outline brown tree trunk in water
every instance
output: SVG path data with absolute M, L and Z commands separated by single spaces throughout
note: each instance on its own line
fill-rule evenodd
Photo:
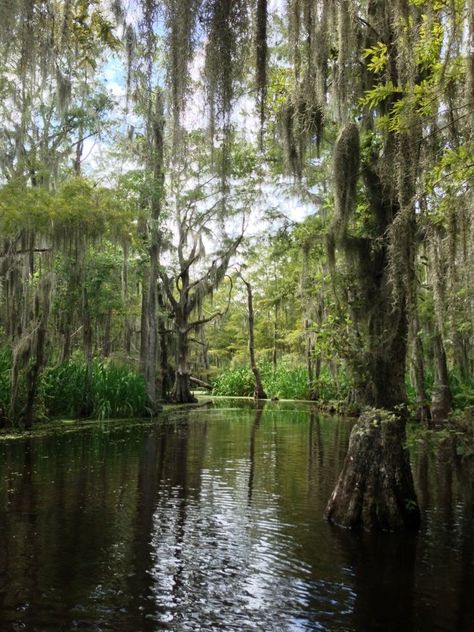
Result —
M 254 319 L 253 300 L 251 284 L 241 277 L 247 289 L 248 315 L 249 339 L 249 352 L 251 369 L 255 378 L 255 392 L 254 396 L 256 400 L 263 399 L 267 399 L 267 396 L 264 390 L 259 369 L 257 365 L 255 357 L 254 336 Z
M 447 420 L 450 411 L 452 406 L 452 396 L 449 384 L 448 371 L 445 350 L 441 334 L 437 330 L 433 340 L 435 378 L 432 396 L 431 409 L 433 423 L 441 423 Z
M 330 521 L 345 527 L 363 527 L 367 529 L 385 530 L 418 529 L 420 521 L 420 514 L 415 494 L 408 453 L 405 447 L 405 425 L 403 420 L 394 414 L 374 409 L 362 415 L 351 433 L 349 448 L 341 475 L 326 508 L 325 517 Z
M 390 155 L 395 159 L 395 137 L 387 136 L 383 154 L 362 162 L 362 171 L 367 199 L 377 236 L 363 237 L 351 235 L 349 221 L 355 209 L 360 155 L 359 129 L 351 123 L 341 133 L 336 144 L 334 169 L 336 174 L 336 213 L 332 225 L 329 243 L 330 260 L 334 260 L 336 247 L 343 249 L 348 267 L 355 274 L 354 299 L 350 303 L 355 330 L 359 333 L 360 349 L 355 351 L 351 360 L 351 368 L 360 404 L 381 409 L 394 410 L 406 404 L 405 376 L 408 326 L 406 311 L 406 287 L 391 275 L 389 251 L 394 248 L 411 269 L 413 265 L 411 242 L 414 224 L 412 204 L 401 210 L 397 194 L 388 180 L 382 180 L 379 159 L 385 163 Z M 346 526 L 360 526 L 370 529 L 386 529 L 417 528 L 419 524 L 419 512 L 407 453 L 404 448 L 405 432 L 403 419 L 383 410 L 375 410 L 362 416 L 352 432 L 349 449 L 341 475 L 328 504 L 325 515 L 328 520 Z M 403 221 L 403 239 L 394 229 L 395 220 Z

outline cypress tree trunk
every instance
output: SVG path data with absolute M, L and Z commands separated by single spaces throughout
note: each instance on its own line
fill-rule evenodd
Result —
M 251 369 L 255 378 L 255 391 L 254 395 L 256 400 L 267 399 L 267 396 L 264 390 L 259 369 L 256 362 L 255 355 L 254 330 L 254 319 L 253 298 L 251 284 L 241 277 L 246 287 L 247 292 L 248 312 L 249 342 L 248 344 Z
M 431 418 L 431 413 L 428 401 L 428 396 L 426 390 L 423 351 L 423 346 L 421 338 L 419 334 L 419 324 L 418 317 L 416 314 L 412 320 L 413 353 L 414 377 L 417 405 L 416 417 L 419 422 L 429 425 Z
M 52 283 L 52 279 L 48 277 L 43 279 L 39 288 L 39 292 L 35 298 L 35 306 L 34 310 L 37 321 L 37 328 L 33 338 L 31 353 L 33 359 L 26 373 L 26 401 L 22 416 L 25 428 L 31 428 L 34 420 L 34 410 L 40 374 L 46 363 L 46 354 L 47 334 L 51 303 Z
M 36 332 L 35 358 L 31 366 L 27 372 L 26 379 L 27 389 L 26 402 L 23 415 L 24 428 L 28 429 L 32 427 L 34 419 L 34 407 L 37 391 L 40 372 L 45 363 L 46 327 L 43 321 L 39 326 L 37 333 Z
M 172 398 L 175 403 L 193 403 L 197 401 L 191 391 L 190 376 L 188 362 L 189 343 L 188 340 L 188 325 L 184 318 L 177 324 L 177 345 L 176 366 L 175 381 L 172 393 Z
M 326 508 L 325 517 L 332 522 L 347 527 L 361 527 L 382 530 L 418 529 L 420 521 L 420 514 L 416 498 L 407 450 L 404 448 L 405 438 L 405 425 L 403 420 L 395 415 L 386 411 L 374 409 L 362 415 L 352 431 L 349 448 L 341 475 Z
M 471 375 L 469 357 L 469 340 L 466 335 L 459 331 L 453 331 L 453 342 L 454 364 L 459 377 L 466 383 L 469 379 Z
M 132 334 L 130 320 L 128 315 L 129 305 L 129 286 L 128 273 L 129 269 L 128 256 L 129 247 L 127 242 L 124 242 L 123 247 L 122 283 L 122 297 L 125 309 L 125 313 L 123 327 L 124 325 L 123 341 L 124 351 L 127 356 L 130 356 L 131 350 L 131 340 Z
M 151 108 L 147 128 L 149 147 L 148 166 L 153 184 L 153 188 L 150 198 L 149 257 L 149 267 L 147 273 L 147 278 L 143 280 L 143 287 L 141 325 L 140 368 L 146 380 L 148 397 L 153 411 L 158 411 L 161 407 L 158 402 L 157 383 L 158 337 L 157 315 L 160 248 L 160 239 L 159 224 L 161 217 L 161 205 L 163 192 L 164 174 L 163 170 L 164 150 L 163 137 L 164 129 L 163 106 L 161 92 L 157 89 L 156 101 Z
M 86 389 L 82 406 L 81 415 L 84 416 L 89 416 L 92 412 L 92 395 L 91 391 L 92 383 L 92 370 L 93 348 L 93 332 L 88 300 L 88 295 L 85 287 L 83 290 L 83 349 L 86 366 Z
M 309 399 L 316 402 L 319 398 L 315 385 L 315 379 L 319 378 L 320 366 L 320 359 L 318 358 L 316 366 L 314 365 L 313 354 L 314 350 L 310 325 L 310 320 L 305 318 L 304 325 L 306 333 L 306 357 L 308 377 L 308 387 Z
M 436 331 L 433 342 L 435 381 L 433 390 L 431 406 L 432 416 L 433 423 L 440 423 L 446 421 L 452 406 L 452 395 L 450 390 L 446 355 L 442 337 L 439 331 Z
M 145 350 L 145 370 L 144 374 L 147 385 L 148 396 L 153 409 L 156 409 L 157 405 L 156 373 L 157 357 L 157 294 L 158 272 L 158 245 L 153 237 L 150 252 L 150 264 L 148 294 L 148 298 L 146 308 L 147 332 L 147 346 Z
M 275 304 L 274 311 L 273 334 L 273 342 L 272 357 L 272 361 L 273 373 L 276 374 L 277 364 L 277 318 L 278 312 L 277 307 Z
M 325 514 L 328 520 L 350 527 L 360 526 L 370 529 L 387 529 L 416 528 L 419 524 L 419 512 L 407 452 L 404 446 L 405 431 L 403 417 L 388 412 L 406 404 L 405 370 L 407 346 L 406 292 L 402 282 L 394 288 L 395 280 L 390 275 L 389 248 L 405 243 L 393 229 L 401 211 L 395 193 L 382 180 L 373 157 L 363 164 L 363 176 L 369 207 L 376 229 L 376 236 L 362 238 L 349 234 L 348 224 L 355 207 L 357 182 L 359 169 L 359 139 L 357 126 L 349 124 L 340 135 L 335 148 L 336 198 L 336 213 L 330 238 L 330 258 L 334 259 L 335 245 L 343 250 L 349 270 L 353 271 L 357 279 L 352 288 L 355 297 L 351 304 L 352 317 L 358 336 L 358 346 L 351 361 L 356 393 L 362 406 L 372 406 L 377 410 L 364 414 L 352 431 L 349 449 L 341 475 L 328 504 Z M 403 239 L 410 239 L 411 214 L 401 228 L 408 230 Z M 385 150 L 388 154 L 391 146 L 387 144 Z M 407 258 L 403 250 L 402 258 Z
M 61 356 L 61 363 L 66 363 L 70 359 L 71 355 L 71 331 L 69 323 L 65 323 L 63 327 L 63 342 Z
M 146 373 L 147 359 L 148 333 L 149 326 L 148 323 L 148 302 L 149 272 L 147 268 L 143 273 L 141 286 L 142 286 L 141 302 L 140 323 L 140 343 L 139 366 L 140 373 L 145 377 Z
M 170 373 L 168 355 L 169 337 L 166 326 L 165 304 L 162 287 L 159 289 L 158 295 L 159 315 L 158 324 L 160 345 L 159 343 L 160 357 L 160 396 L 163 400 L 167 400 L 169 398 L 171 389 L 173 385 L 172 380 L 170 380 Z
M 112 310 L 108 310 L 105 319 L 104 327 L 103 350 L 103 354 L 104 358 L 108 358 L 110 356 L 112 347 L 111 329 L 112 327 Z

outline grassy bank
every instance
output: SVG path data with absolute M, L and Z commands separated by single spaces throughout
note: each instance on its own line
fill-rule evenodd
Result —
M 306 367 L 281 364 L 274 370 L 271 363 L 261 363 L 260 369 L 264 390 L 269 398 L 305 400 L 310 399 L 310 391 Z M 225 370 L 215 379 L 214 384 L 213 394 L 223 396 L 253 396 L 255 388 L 255 379 L 248 365 L 239 367 Z M 325 402 L 334 402 L 346 399 L 349 391 L 349 382 L 343 373 L 336 381 L 328 371 L 323 371 L 319 379 L 314 382 L 313 391 L 318 394 L 318 399 Z
M 280 364 L 274 372 L 271 363 L 261 363 L 260 369 L 264 388 L 268 398 L 281 399 L 307 400 L 311 398 L 307 371 L 305 367 Z M 331 412 L 352 413 L 357 411 L 351 410 L 347 403 L 350 390 L 350 380 L 346 372 L 340 370 L 336 378 L 327 370 L 323 370 L 319 378 L 314 382 L 312 391 L 317 395 L 318 406 Z M 214 381 L 213 395 L 233 397 L 253 397 L 255 386 L 254 377 L 248 365 L 226 369 Z M 449 377 L 451 390 L 453 398 L 453 410 L 458 411 L 474 407 L 474 380 L 465 383 L 455 374 L 451 373 Z M 415 390 L 407 374 L 407 392 L 410 406 L 414 412 L 416 408 Z M 433 389 L 433 375 L 427 374 L 426 379 L 429 398 Z
M 111 362 L 95 360 L 89 368 L 82 360 L 72 360 L 66 363 L 46 368 L 40 377 L 35 412 L 35 417 L 38 421 L 62 418 L 72 419 L 85 418 L 102 419 L 140 417 L 149 414 L 146 386 L 143 377 L 129 367 Z M 20 393 L 18 410 L 10 412 L 11 374 L 11 365 L 9 354 L 3 353 L 0 357 L 0 406 L 5 426 L 16 420 L 21 420 L 21 413 L 25 398 L 25 384 L 19 383 Z

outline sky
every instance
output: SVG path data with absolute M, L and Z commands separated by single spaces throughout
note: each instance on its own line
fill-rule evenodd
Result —
M 269 222 L 264 219 L 266 208 L 273 208 L 290 221 L 297 223 L 316 211 L 314 205 L 303 201 L 291 188 L 290 179 L 281 177 L 280 181 L 267 182 L 263 185 L 261 198 L 255 200 L 252 221 L 248 224 L 247 234 L 255 236 L 261 233 L 279 229 L 279 222 Z M 125 69 L 123 61 L 118 55 L 112 55 L 105 63 L 100 71 L 100 79 L 116 104 L 112 116 L 118 118 L 120 132 L 125 133 L 130 126 L 140 128 L 140 122 L 127 103 L 126 92 Z M 123 173 L 138 166 L 131 158 L 114 159 L 111 163 L 110 152 L 110 140 L 94 136 L 84 142 L 84 160 L 87 172 L 107 186 L 113 184 L 113 173 Z M 250 95 L 244 95 L 234 104 L 233 123 L 247 142 L 256 139 L 259 131 L 259 118 L 256 111 L 254 98 Z M 201 128 L 207 117 L 203 94 L 198 90 L 191 95 L 183 121 L 185 127 L 189 130 Z M 191 71 L 192 80 L 198 81 L 204 64 L 204 43 L 195 56 Z M 270 11 L 282 12 L 283 0 L 270 0 Z

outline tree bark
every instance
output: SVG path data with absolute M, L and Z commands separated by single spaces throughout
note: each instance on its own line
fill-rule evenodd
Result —
M 251 284 L 241 277 L 246 287 L 247 292 L 248 314 L 249 341 L 248 345 L 251 369 L 255 378 L 255 392 L 254 396 L 256 400 L 267 399 L 267 396 L 264 390 L 259 369 L 256 362 L 255 355 L 254 330 L 254 319 L 253 298 Z
M 159 224 L 161 217 L 161 205 L 163 192 L 164 174 L 163 170 L 164 150 L 163 138 L 164 128 L 163 106 L 161 93 L 158 89 L 153 110 L 148 121 L 148 141 L 150 145 L 150 154 L 148 158 L 148 166 L 153 183 L 153 189 L 150 201 L 149 252 L 149 266 L 146 279 L 143 280 L 143 293 L 141 323 L 142 330 L 140 356 L 140 368 L 146 382 L 148 396 L 152 410 L 156 412 L 161 408 L 157 400 L 163 393 L 157 391 L 158 328 L 157 323 L 158 289 L 160 249 L 160 239 Z
M 65 323 L 63 327 L 63 342 L 61 354 L 61 363 L 65 363 L 68 362 L 71 356 L 71 331 L 69 323 Z
M 26 375 L 27 393 L 25 406 L 23 414 L 23 422 L 25 429 L 31 429 L 34 419 L 34 408 L 38 386 L 38 379 L 45 362 L 45 350 L 47 331 L 46 324 L 42 322 L 39 326 L 36 333 L 35 358 L 31 366 L 28 370 Z
M 82 405 L 81 416 L 89 416 L 92 412 L 92 400 L 91 396 L 92 380 L 93 341 L 93 331 L 88 299 L 87 289 L 84 286 L 83 291 L 83 349 L 86 366 L 86 390 Z
M 308 388 L 309 400 L 313 401 L 317 401 L 319 398 L 315 383 L 315 381 L 319 376 L 318 365 L 315 368 L 313 356 L 314 347 L 313 346 L 312 333 L 310 325 L 310 321 L 307 317 L 304 322 L 304 326 L 306 334 L 306 355 L 308 378 Z M 316 361 L 320 363 L 320 358 Z M 316 368 L 317 374 L 314 373 Z
M 277 306 L 275 303 L 274 310 L 273 335 L 273 339 L 272 360 L 273 374 L 275 374 L 277 369 L 277 323 L 278 311 Z
M 33 338 L 33 343 L 31 351 L 34 359 L 31 363 L 26 373 L 26 401 L 23 413 L 23 421 L 25 428 L 31 428 L 34 420 L 34 410 L 38 386 L 38 382 L 41 371 L 46 363 L 46 350 L 48 327 L 51 303 L 52 283 L 52 279 L 47 277 L 43 279 L 40 288 L 40 292 L 35 298 L 35 315 L 38 320 L 37 329 Z
M 111 330 L 112 326 L 112 310 L 108 310 L 108 311 L 105 317 L 104 327 L 103 348 L 103 357 L 106 358 L 110 357 L 112 346 Z
M 416 498 L 407 450 L 404 446 L 405 442 L 405 425 L 403 419 L 385 411 L 373 409 L 360 417 L 351 434 L 349 448 L 341 475 L 326 508 L 325 517 L 330 521 L 345 527 L 363 527 L 370 530 L 387 530 L 418 529 L 420 521 L 420 514 Z
M 125 309 L 125 313 L 123 325 L 124 327 L 123 339 L 124 351 L 127 356 L 130 356 L 131 352 L 131 338 L 132 334 L 130 321 L 128 313 L 129 313 L 129 265 L 128 261 L 129 251 L 128 243 L 125 241 L 123 245 L 123 254 L 122 277 L 122 297 Z
M 336 174 L 336 213 L 332 225 L 329 243 L 330 260 L 334 260 L 336 246 L 343 250 L 352 281 L 349 303 L 356 332 L 355 350 L 350 360 L 358 404 L 379 409 L 396 410 L 407 403 L 405 377 L 408 326 L 407 317 L 407 287 L 395 266 L 402 259 L 410 275 L 413 267 L 414 211 L 412 204 L 400 205 L 399 193 L 388 179 L 382 179 L 382 167 L 390 159 L 397 160 L 395 136 L 388 134 L 383 154 L 369 156 L 359 165 L 359 132 L 357 126 L 349 124 L 341 133 L 336 144 L 334 169 Z M 347 526 L 362 526 L 369 529 L 395 529 L 419 526 L 419 512 L 408 457 L 403 446 L 405 435 L 403 420 L 388 412 L 377 410 L 363 416 L 353 430 L 344 468 L 326 510 L 326 517 L 333 522 Z M 366 237 L 351 235 L 349 221 L 355 209 L 358 174 L 361 167 L 369 209 L 374 225 L 374 233 Z
M 198 400 L 192 395 L 191 389 L 188 363 L 188 354 L 189 348 L 187 323 L 183 322 L 178 328 L 177 333 L 177 362 L 174 387 L 172 393 L 172 400 L 177 403 L 194 403 Z
M 422 424 L 429 425 L 431 418 L 431 413 L 426 388 L 424 363 L 423 346 L 419 330 L 419 324 L 418 317 L 416 314 L 412 320 L 413 355 L 414 378 L 416 395 L 417 406 L 416 417 Z
M 433 390 L 431 406 L 432 417 L 433 423 L 441 423 L 447 420 L 450 411 L 452 406 L 452 396 L 449 384 L 448 370 L 445 350 L 441 334 L 438 330 L 435 334 L 433 341 L 435 379 Z
M 190 378 L 190 382 L 195 385 L 210 391 L 214 390 L 213 389 L 212 385 L 200 379 L 199 379 L 192 376 Z
M 163 293 L 163 288 L 160 287 L 158 294 L 159 318 L 158 316 L 159 344 L 160 368 L 160 392 L 162 400 L 166 400 L 170 397 L 170 393 L 173 385 L 173 381 L 170 377 L 170 371 L 168 355 L 169 340 L 169 336 L 166 325 L 165 303 Z

